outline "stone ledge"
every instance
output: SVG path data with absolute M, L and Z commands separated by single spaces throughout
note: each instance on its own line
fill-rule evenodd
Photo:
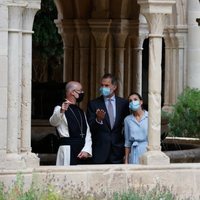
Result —
M 190 163 L 186 164 L 177 164 L 161 165 L 157 166 L 153 165 L 149 166 L 143 165 L 90 165 L 68 166 L 57 167 L 55 166 L 41 166 L 37 168 L 23 170 L 19 171 L 25 176 L 25 185 L 27 188 L 30 186 L 33 176 L 37 176 L 38 185 L 39 184 L 44 187 L 48 183 L 54 185 L 58 191 L 63 192 L 63 189 L 68 189 L 69 194 L 78 198 L 79 199 L 84 194 L 89 194 L 95 197 L 95 199 L 107 199 L 114 192 L 127 191 L 130 189 L 138 189 L 145 187 L 153 188 L 157 185 L 171 188 L 172 192 L 179 198 L 183 199 L 188 198 L 194 200 L 199 200 L 200 194 L 199 186 L 200 184 L 200 164 L 198 163 L 193 164 Z M 0 170 L 1 181 L 7 186 L 10 186 L 18 171 L 14 170 Z

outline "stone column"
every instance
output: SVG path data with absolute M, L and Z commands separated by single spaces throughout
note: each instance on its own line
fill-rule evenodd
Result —
M 0 8 L 0 57 L 0 125 L 1 129 L 0 134 L 0 163 L 2 163 L 5 158 L 6 154 L 7 136 L 7 103 L 8 83 L 8 7 L 5 5 L 1 5 Z
M 166 24 L 166 14 L 170 14 L 172 11 L 172 6 L 175 1 L 169 0 L 138 0 L 141 9 L 141 13 L 145 16 L 149 26 L 149 33 L 150 31 L 149 38 L 149 81 L 148 104 L 149 109 L 148 142 L 148 150 L 142 157 L 140 161 L 141 164 L 169 164 L 169 159 L 161 150 L 160 142 L 161 126 L 161 63 L 162 41 L 162 36 L 164 28 Z
M 94 81 L 95 84 L 93 90 L 97 92 L 98 90 L 101 77 L 104 75 L 105 71 L 105 67 L 106 63 L 105 64 L 106 56 L 106 43 L 109 32 L 111 20 L 103 20 L 99 21 L 93 20 L 89 20 L 89 24 L 92 32 L 92 34 L 95 39 L 96 47 L 95 45 L 96 51 L 96 65 L 94 70 L 92 71 L 95 72 L 96 78 Z
M 170 50 L 171 56 L 170 75 L 170 91 L 169 95 L 170 99 L 170 103 L 171 105 L 175 104 L 177 97 L 177 82 L 178 78 L 177 74 L 178 76 L 177 65 L 177 55 L 178 57 L 177 50 L 177 42 L 176 38 L 174 34 L 174 32 L 170 34 L 171 42 L 171 46 Z
M 23 32 L 23 28 L 26 29 L 26 34 L 31 34 L 33 19 L 35 12 L 32 16 L 31 21 L 25 10 L 36 4 L 38 10 L 40 1 L 33 0 L 28 1 L 4 2 L 0 7 L 1 11 L 0 15 L 3 20 L 1 24 L 0 31 L 3 29 L 3 38 L 1 41 L 5 41 L 0 52 L 0 58 L 4 65 L 4 77 L 0 82 L 0 83 L 4 83 L 4 93 L 7 104 L 4 102 L 5 111 L 4 116 L 7 118 L 1 132 L 5 131 L 0 144 L 1 156 L 0 169 L 22 169 L 28 167 L 34 167 L 39 165 L 39 160 L 35 154 L 29 153 L 31 149 L 30 147 L 31 131 L 30 133 L 31 119 L 31 69 L 32 65 L 31 60 L 31 48 L 32 38 L 24 36 Z M 6 58 L 3 56 L 7 52 Z M 7 80 L 7 85 L 3 82 Z M 29 30 L 27 29 L 30 24 Z
M 62 37 L 64 48 L 64 57 L 63 76 L 63 81 L 66 82 L 70 81 L 74 75 L 74 68 L 73 70 L 74 64 L 73 66 L 74 60 L 74 32 L 75 34 L 74 24 L 73 20 L 55 20 L 55 23 L 58 28 L 58 30 L 60 34 Z
M 165 93 L 164 100 L 164 105 L 162 109 L 166 111 L 172 111 L 172 105 L 176 103 L 178 95 L 183 91 L 186 86 L 186 63 L 187 59 L 185 47 L 187 38 L 186 36 L 186 32 L 187 30 L 185 26 L 181 26 L 176 28 L 176 33 L 174 32 L 174 28 L 172 27 L 168 27 L 165 31 L 164 35 L 165 41 L 165 74 L 164 95 Z
M 171 47 L 171 40 L 168 34 L 166 32 L 165 34 L 165 71 L 164 88 L 164 105 L 162 109 L 165 111 L 170 111 L 171 109 L 170 105 L 171 105 L 170 98 L 171 84 L 172 84 L 171 75 L 170 77 L 171 73 L 172 59 L 172 57 L 171 52 L 172 54 Z
M 118 94 L 119 96 L 124 97 L 124 70 L 125 66 L 124 65 L 125 63 L 124 58 L 125 44 L 128 34 L 128 21 L 126 20 L 115 21 L 117 20 L 113 21 L 111 27 L 112 33 L 114 40 L 114 52 L 115 56 L 114 71 L 115 76 L 118 78 Z
M 200 40 L 198 39 L 200 34 L 200 28 L 196 22 L 196 17 L 197 19 L 200 15 L 200 4 L 198 0 L 192 0 L 188 1 L 188 60 L 187 67 L 188 65 L 187 74 L 187 85 L 190 87 L 195 88 L 199 88 L 200 90 L 200 83 L 199 79 L 200 69 L 199 65 L 200 61 Z
M 149 33 L 147 24 L 146 20 L 144 16 L 140 14 L 139 16 L 139 20 L 132 20 L 130 23 L 129 27 L 129 31 L 131 35 L 131 61 L 132 61 L 130 73 L 130 77 L 131 91 L 130 89 L 131 93 L 133 91 L 137 92 L 142 95 L 142 60 L 143 44 L 146 37 L 147 39 Z
M 39 8 L 38 6 L 34 8 L 29 7 L 24 11 L 23 15 L 23 19 L 22 30 L 23 28 L 22 35 L 22 95 L 21 114 L 21 152 L 30 152 L 31 150 L 31 88 L 32 68 L 32 33 L 33 35 L 32 27 L 35 14 Z
M 75 20 L 76 32 L 77 35 L 79 40 L 80 66 L 78 66 L 80 71 L 77 77 L 80 81 L 85 91 L 89 91 L 90 82 L 89 73 L 89 64 L 90 66 L 89 60 L 90 56 L 89 52 L 90 36 L 89 28 L 87 22 L 84 20 Z M 88 100 L 88 95 L 85 95 L 84 100 L 81 104 L 82 107 L 86 109 L 89 98 Z
M 22 24 L 22 30 L 23 28 L 22 35 L 22 76 L 21 74 L 22 84 L 21 88 L 22 92 L 21 113 L 21 148 L 20 148 L 22 156 L 26 164 L 26 167 L 31 167 L 38 166 L 39 164 L 39 159 L 35 154 L 31 153 L 31 90 L 32 68 L 32 29 L 34 17 L 37 11 L 40 7 L 40 6 L 39 2 L 35 3 L 29 1 L 29 3 L 23 13 Z
M 145 37 L 141 35 L 142 36 L 136 37 L 134 37 L 132 41 L 132 52 L 133 62 L 132 66 L 133 70 L 132 74 L 132 78 L 134 81 L 132 83 L 132 91 L 139 92 L 137 93 L 142 94 L 142 58 L 143 44 Z
M 188 27 L 184 26 L 179 28 L 178 27 L 176 35 L 178 46 L 178 72 L 178 88 L 177 90 L 178 94 L 176 95 L 180 95 L 183 91 L 186 86 L 187 81 L 186 80 L 186 76 L 187 72 L 186 68 L 187 60 L 186 41 L 187 43 L 187 28 Z
M 9 48 L 8 49 L 8 55 L 9 59 L 8 64 L 9 65 L 8 72 L 8 119 L 7 146 L 7 152 L 10 153 L 18 154 L 18 139 L 20 134 L 20 130 L 19 129 L 21 125 L 20 120 L 20 106 L 19 102 L 21 101 L 20 96 L 20 89 L 21 65 L 20 67 L 21 62 L 20 58 L 21 52 L 21 41 L 20 41 L 22 30 L 21 31 L 22 27 L 21 28 L 22 22 L 22 13 L 25 7 L 25 5 L 18 5 L 13 3 L 9 5 L 8 9 L 9 17 L 9 25 L 8 44 Z

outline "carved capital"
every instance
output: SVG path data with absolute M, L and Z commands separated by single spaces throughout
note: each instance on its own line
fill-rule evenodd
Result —
M 172 13 L 172 6 L 177 2 L 174 0 L 137 0 L 137 1 L 140 6 L 140 12 L 145 16 L 149 26 L 150 33 L 150 37 L 162 37 L 163 30 L 165 26 L 167 21 L 166 22 L 167 15 Z
M 58 31 L 62 37 L 64 45 L 64 48 L 69 47 L 73 47 L 73 43 L 74 39 L 75 29 L 73 20 L 56 20 L 54 21 L 58 29 Z
M 32 33 L 32 29 L 33 25 L 34 17 L 38 9 L 34 8 L 29 8 L 25 9 L 25 10 L 23 14 L 23 26 L 22 24 L 23 32 L 29 33 L 28 32 Z
M 41 8 L 41 0 L 27 0 L 28 5 L 27 8 L 29 8 L 30 10 L 30 8 L 38 10 Z
M 150 13 L 152 14 L 153 13 L 171 14 L 172 12 L 172 5 L 176 3 L 176 0 L 137 0 L 137 1 L 140 6 L 140 12 L 141 14 Z
M 90 40 L 90 32 L 88 24 L 86 20 L 74 20 L 75 27 L 76 29 L 76 33 L 78 37 L 81 49 L 82 48 L 88 48 Z
M 135 36 L 133 35 L 129 38 L 131 38 L 131 43 L 133 48 L 139 50 L 143 50 L 143 44 L 146 37 L 146 35 Z
M 89 22 L 88 22 L 90 26 L 91 30 L 92 33 L 95 39 L 97 47 L 102 48 L 104 48 L 106 44 L 107 37 L 110 32 L 110 28 L 111 20 L 89 20 Z
M 12 32 L 20 32 L 22 27 L 22 14 L 25 8 L 26 4 L 20 5 L 10 4 L 12 5 L 8 5 L 8 10 L 9 18 L 8 22 L 9 26 L 9 30 Z
M 74 21 L 72 20 L 55 20 L 54 22 L 56 25 L 60 34 L 62 35 L 63 33 L 67 33 L 71 34 L 75 32 Z
M 162 37 L 164 29 L 165 25 L 166 27 L 167 21 L 167 15 L 165 14 L 159 13 L 149 14 L 151 13 L 146 14 L 148 13 L 144 14 L 144 16 L 145 16 L 149 26 L 149 36 L 152 37 Z
M 129 24 L 128 20 L 114 20 L 111 25 L 111 31 L 115 41 L 115 46 L 118 48 L 123 48 L 125 44 L 126 38 L 127 40 L 128 32 Z

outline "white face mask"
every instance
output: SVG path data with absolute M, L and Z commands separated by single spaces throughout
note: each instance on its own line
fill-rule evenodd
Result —
M 132 101 L 129 103 L 129 107 L 132 111 L 136 111 L 140 108 L 140 104 L 139 100 L 135 100 L 137 101 Z
M 109 96 L 112 92 L 110 88 L 106 87 L 101 87 L 100 89 L 100 93 L 105 97 Z

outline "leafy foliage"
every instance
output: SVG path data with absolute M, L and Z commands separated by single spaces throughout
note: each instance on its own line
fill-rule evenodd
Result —
M 33 27 L 34 32 L 33 37 L 33 50 L 44 57 L 44 58 L 48 58 L 52 56 L 60 56 L 63 54 L 62 41 L 55 24 L 54 21 L 57 17 L 57 10 L 53 1 L 54 0 L 42 0 L 41 4 L 41 8 L 37 13 L 35 17 L 35 19 Z
M 75 199 L 90 200 L 99 200 L 103 198 L 101 197 L 96 197 L 91 195 L 85 194 L 80 194 L 82 195 L 78 198 L 73 198 L 71 195 L 70 197 L 68 191 L 66 191 L 67 196 L 64 196 L 65 192 L 61 194 L 58 189 L 56 190 L 54 186 L 49 183 L 45 183 L 41 186 L 37 180 L 33 175 L 33 180 L 31 185 L 29 189 L 26 191 L 24 189 L 24 178 L 21 174 L 17 174 L 17 178 L 16 179 L 7 191 L 5 191 L 5 187 L 1 182 L 0 185 L 0 200 L 66 200 L 70 199 L 71 200 Z M 132 190 L 131 190 L 127 192 L 119 193 L 114 193 L 112 196 L 107 199 L 114 200 L 168 200 L 175 200 L 174 196 L 170 191 L 170 190 L 164 187 L 157 184 L 155 188 L 151 189 L 145 188 L 147 189 L 139 189 L 138 191 Z M 67 187 L 64 189 L 67 190 Z
M 21 174 L 17 174 L 16 181 L 13 182 L 13 183 L 7 191 L 5 191 L 5 188 L 3 184 L 1 182 L 0 187 L 0 200 L 63 200 L 62 196 L 50 185 L 48 183 L 47 187 L 40 187 L 37 183 L 33 181 L 28 191 L 24 191 L 24 187 L 25 183 L 24 182 L 24 178 Z
M 175 196 L 166 188 L 158 185 L 156 187 L 150 190 L 151 189 L 136 191 L 131 191 L 131 190 L 127 192 L 121 193 L 115 193 L 113 199 L 116 200 L 175 200 Z
M 200 90 L 196 89 L 186 88 L 183 92 L 178 98 L 178 100 L 176 104 L 175 104 L 173 108 L 173 112 L 169 115 L 169 131 L 170 135 L 174 136 L 187 137 L 195 137 L 200 138 Z

